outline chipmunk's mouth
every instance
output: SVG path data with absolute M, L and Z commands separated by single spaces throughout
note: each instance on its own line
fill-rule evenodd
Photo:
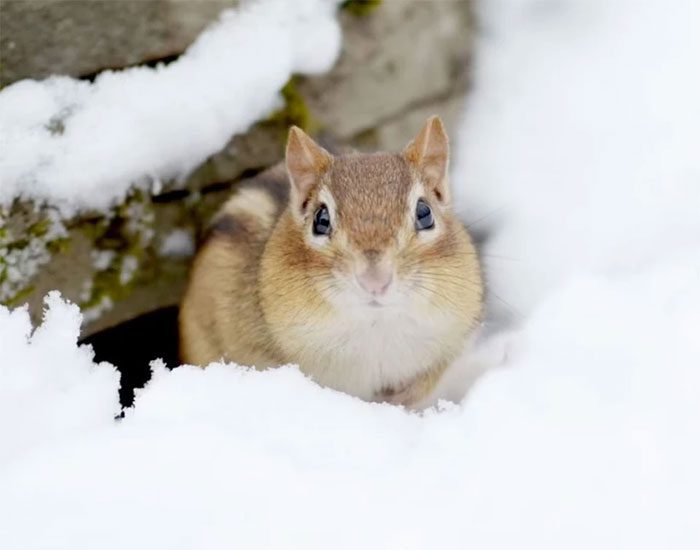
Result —
M 398 296 L 388 296 L 383 298 L 375 297 L 367 298 L 361 302 L 365 308 L 372 310 L 380 310 L 382 309 L 386 310 L 401 309 L 405 304 L 400 300 Z

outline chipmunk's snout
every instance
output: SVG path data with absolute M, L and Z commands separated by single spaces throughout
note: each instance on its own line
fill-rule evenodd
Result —
M 375 267 L 371 267 L 361 274 L 357 275 L 358 282 L 363 289 L 373 296 L 380 296 L 385 295 L 393 280 L 393 273 L 390 271 L 384 271 Z
M 393 271 L 393 266 L 387 261 L 383 260 L 379 251 L 373 250 L 369 250 L 364 252 L 366 260 L 360 271 L 356 274 L 356 278 L 361 288 L 371 295 L 377 297 L 385 295 L 391 286 L 394 276 Z

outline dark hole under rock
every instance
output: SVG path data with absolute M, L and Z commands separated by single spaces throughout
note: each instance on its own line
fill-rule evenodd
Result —
M 95 353 L 95 361 L 107 361 L 117 367 L 121 374 L 120 400 L 123 407 L 129 407 L 133 404 L 134 389 L 142 387 L 151 377 L 149 362 L 160 357 L 170 369 L 178 365 L 178 308 L 174 306 L 156 310 L 92 335 L 82 340 L 80 344 L 91 344 Z

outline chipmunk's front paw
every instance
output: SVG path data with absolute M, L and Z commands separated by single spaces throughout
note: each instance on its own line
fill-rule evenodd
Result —
M 431 369 L 409 381 L 407 384 L 396 387 L 389 387 L 381 389 L 375 397 L 377 401 L 381 401 L 412 409 L 421 409 L 425 405 L 426 399 L 431 393 L 444 370 L 444 367 Z
M 418 398 L 416 384 L 410 382 L 410 384 L 397 388 L 384 388 L 377 394 L 376 399 L 378 401 L 384 402 L 399 406 L 410 408 L 418 401 Z

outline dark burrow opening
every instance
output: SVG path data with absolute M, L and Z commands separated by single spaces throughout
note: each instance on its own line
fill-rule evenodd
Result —
M 178 366 L 178 307 L 172 306 L 153 311 L 81 339 L 80 344 L 90 344 L 95 352 L 95 362 L 106 361 L 117 367 L 121 374 L 121 385 L 119 393 L 122 406 L 129 407 L 133 404 L 134 389 L 143 387 L 150 378 L 151 374 L 149 362 L 160 357 L 170 369 Z

